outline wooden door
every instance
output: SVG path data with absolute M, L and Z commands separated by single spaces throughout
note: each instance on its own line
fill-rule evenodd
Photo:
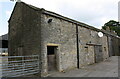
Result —
M 48 52 L 47 56 L 48 68 L 48 72 L 51 71 L 56 71 L 56 51 L 55 53 L 56 47 L 54 46 L 48 46 L 47 49 L 47 54 Z
M 95 59 L 95 63 L 97 63 L 103 60 L 102 47 L 103 46 L 94 46 Z

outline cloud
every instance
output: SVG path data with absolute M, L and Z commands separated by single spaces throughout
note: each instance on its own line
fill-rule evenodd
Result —
M 6 15 L 9 16 L 11 15 L 11 11 L 6 11 Z
M 6 17 L 7 21 L 8 21 L 11 15 L 12 11 L 6 11 L 5 14 L 6 12 Z
M 66 16 L 73 19 L 77 20 L 81 22 L 88 23 L 86 24 L 92 25 L 98 28 L 100 28 L 103 24 L 104 26 L 104 23 L 112 19 L 115 20 L 119 20 L 117 19 L 118 17 L 118 4 L 119 0 L 34 0 L 36 1 L 28 0 L 21 0 L 29 4 L 31 4 L 37 7 L 41 8 L 45 8 L 47 10 L 55 12 L 60 14 L 64 16 Z
M 11 0 L 0 0 L 0 2 L 9 2 Z

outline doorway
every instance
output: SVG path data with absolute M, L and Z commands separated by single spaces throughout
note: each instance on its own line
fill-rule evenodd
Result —
M 57 46 L 47 46 L 47 58 L 48 68 L 48 72 L 55 71 L 57 70 L 57 65 L 56 58 L 57 50 Z
M 97 63 L 103 60 L 102 47 L 103 46 L 99 45 L 101 46 L 98 45 L 94 46 L 95 59 L 95 63 Z

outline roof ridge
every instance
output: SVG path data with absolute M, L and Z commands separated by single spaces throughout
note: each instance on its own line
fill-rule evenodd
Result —
M 101 29 L 99 29 L 93 26 L 89 25 L 85 23 L 83 23 L 79 21 L 72 19 L 68 17 L 66 17 L 57 13 L 50 11 L 43 9 L 45 8 L 41 8 L 31 5 L 32 4 L 28 4 L 22 1 L 21 3 L 22 3 L 31 8 L 38 11 L 42 11 L 43 15 L 44 13 L 55 17 L 57 17 L 63 19 L 72 23 L 74 23 L 80 26 L 93 30 L 102 32 L 106 34 L 111 35 L 116 37 L 117 35 L 111 33 L 103 30 Z M 16 4 L 19 3 L 21 2 L 16 2 Z M 120 37 L 119 36 L 119 38 L 120 38 Z

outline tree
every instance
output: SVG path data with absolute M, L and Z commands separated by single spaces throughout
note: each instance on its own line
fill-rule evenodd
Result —
M 104 24 L 104 26 L 102 26 L 102 29 L 106 30 L 115 31 L 119 37 L 120 35 L 120 23 L 116 21 L 112 20 L 110 20 L 110 21 Z

